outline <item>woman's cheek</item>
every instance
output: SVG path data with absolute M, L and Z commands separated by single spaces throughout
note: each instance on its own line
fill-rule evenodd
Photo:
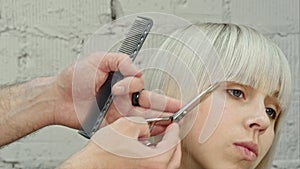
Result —
M 273 129 L 270 128 L 272 127 L 269 127 L 266 132 L 262 135 L 261 135 L 259 139 L 259 143 L 261 148 L 261 153 L 260 153 L 263 158 L 267 152 L 268 152 L 271 147 L 273 143 L 275 134 Z

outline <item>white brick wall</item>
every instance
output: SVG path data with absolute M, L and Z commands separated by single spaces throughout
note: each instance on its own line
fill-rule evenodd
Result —
M 73 62 L 89 36 L 105 23 L 111 20 L 110 0 L 0 0 L 0 84 L 11 83 L 28 79 L 38 76 L 55 74 L 67 65 Z M 232 0 L 150 0 L 123 0 L 119 2 L 114 1 L 117 17 L 138 12 L 166 12 L 180 16 L 193 21 L 222 21 L 238 23 L 249 25 L 265 33 L 281 47 L 288 57 L 293 74 L 294 93 L 292 106 L 285 124 L 273 168 L 285 169 L 300 168 L 299 137 L 300 84 L 299 67 L 299 41 L 300 37 L 299 18 L 299 0 L 282 1 L 278 0 L 254 0 L 250 1 Z M 86 141 L 73 130 L 57 126 L 52 126 L 41 130 L 23 139 L 5 147 L 0 150 L 0 168 L 52 168 L 85 145 Z

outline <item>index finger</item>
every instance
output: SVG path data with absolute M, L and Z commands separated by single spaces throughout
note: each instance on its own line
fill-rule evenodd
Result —
M 176 145 L 180 142 L 179 131 L 180 133 L 179 125 L 176 123 L 171 123 L 173 124 L 169 125 L 166 131 L 164 136 L 163 137 L 162 141 L 161 141 L 157 144 L 157 148 L 170 147 L 172 147 Z
M 128 55 L 121 53 L 108 53 L 104 55 L 104 56 L 101 60 L 98 67 L 99 67 L 100 70 L 107 73 L 113 71 L 120 71 L 122 75 L 127 76 L 141 76 L 141 72 L 132 62 L 132 61 Z
M 140 94 L 139 98 L 139 102 L 140 106 L 146 108 L 150 108 L 154 110 L 169 112 L 175 112 L 179 110 L 182 106 L 182 102 L 180 100 L 163 95 L 154 92 L 146 91 L 148 90 L 143 90 Z

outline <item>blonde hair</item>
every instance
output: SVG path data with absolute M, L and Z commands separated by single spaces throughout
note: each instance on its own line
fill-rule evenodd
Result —
M 250 86 L 263 92 L 270 95 L 276 95 L 280 104 L 281 110 L 281 116 L 285 115 L 288 107 L 291 93 L 291 75 L 288 63 L 282 51 L 273 43 L 255 30 L 246 26 L 242 26 L 233 24 L 210 23 L 195 24 L 183 29 L 176 31 L 172 37 L 167 38 L 165 42 L 162 46 L 161 51 L 149 61 L 148 66 L 157 67 L 159 69 L 145 71 L 144 76 L 146 83 L 146 88 L 153 89 L 160 89 L 167 95 L 183 99 L 184 101 L 188 101 L 198 93 L 179 86 L 187 86 L 190 82 L 189 78 L 193 76 L 199 88 L 198 90 L 203 90 L 206 86 L 210 84 L 212 71 L 216 71 L 221 70 L 222 80 L 235 82 Z M 273 144 L 268 153 L 258 165 L 257 169 L 269 167 L 274 151 L 274 144 Z M 282 117 L 280 117 L 277 122 L 275 129 L 276 133 L 274 143 L 278 139 L 279 126 L 282 121 Z M 185 73 L 181 72 L 186 66 L 189 70 Z M 180 78 L 174 78 L 174 75 L 178 74 L 179 69 Z M 214 67 L 208 71 L 208 66 Z M 164 66 L 164 71 L 158 70 Z M 184 97 L 182 93 L 188 93 Z M 219 63 L 214 65 L 216 61 Z M 271 92 L 278 91 L 274 93 Z

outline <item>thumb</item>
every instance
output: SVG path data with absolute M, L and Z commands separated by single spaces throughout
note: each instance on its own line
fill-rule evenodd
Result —
M 179 125 L 177 123 L 173 123 L 171 124 L 170 124 L 166 130 L 165 134 L 161 142 L 158 143 L 157 148 L 165 148 L 169 147 L 170 148 L 176 145 L 180 142 L 179 131 Z
M 148 137 L 150 136 L 150 132 L 148 124 L 144 118 L 140 117 L 122 117 L 124 118 L 120 118 L 115 122 L 111 124 L 111 128 L 116 132 L 123 135 L 136 139 L 140 137 Z
M 132 158 L 144 158 L 155 155 L 152 149 L 139 142 L 137 138 L 147 135 L 146 136 L 150 135 L 148 125 L 144 119 L 140 117 L 132 117 L 128 118 L 121 118 L 116 121 L 110 125 L 102 128 L 98 131 L 92 136 L 91 141 L 97 144 L 100 148 L 117 155 L 120 156 Z

